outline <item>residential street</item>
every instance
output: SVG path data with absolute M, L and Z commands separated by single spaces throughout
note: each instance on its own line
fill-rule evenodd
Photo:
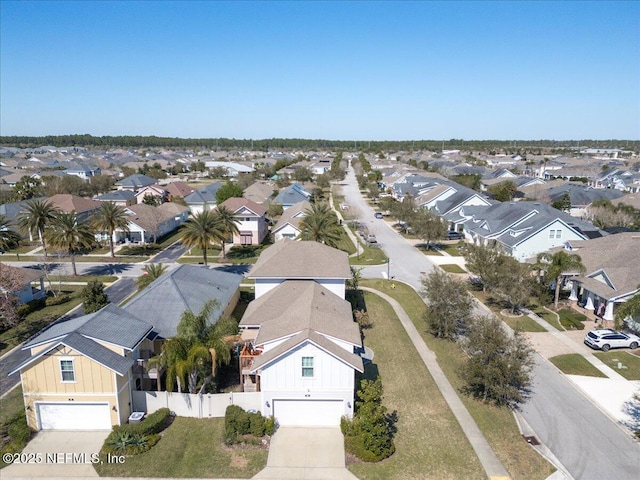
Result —
M 536 355 L 537 364 L 534 371 L 535 381 L 532 396 L 522 410 L 523 416 L 533 429 L 538 437 L 553 453 L 575 479 L 591 479 L 614 478 L 618 480 L 638 478 L 640 467 L 640 446 L 588 399 L 579 392 L 569 381 L 545 360 Z M 434 268 L 427 257 L 413 247 L 383 220 L 374 218 L 374 211 L 360 195 L 354 173 L 351 168 L 342 186 L 346 203 L 359 211 L 360 217 L 375 235 L 390 260 L 390 276 L 407 283 L 419 290 L 421 286 L 420 276 Z M 385 278 L 387 274 L 387 265 L 367 268 L 362 269 L 363 278 Z
M 184 247 L 179 241 L 174 243 L 159 253 L 152 259 L 152 263 L 174 263 L 187 251 L 187 247 Z

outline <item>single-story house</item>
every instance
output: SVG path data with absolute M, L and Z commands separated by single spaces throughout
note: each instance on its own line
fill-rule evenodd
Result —
M 282 206 L 284 210 L 302 201 L 308 200 L 311 196 L 311 193 L 298 184 L 294 184 L 285 188 L 279 192 L 272 202 L 275 204 L 283 205 Z
M 100 208 L 101 203 L 92 199 L 91 199 L 69 194 L 57 194 L 47 198 L 47 203 L 64 212 L 67 213 L 75 212 L 78 221 L 86 221 L 96 210 Z
M 136 203 L 136 196 L 134 191 L 128 190 L 116 190 L 94 197 L 94 200 L 102 202 L 109 202 L 113 203 L 118 206 L 122 207 L 126 207 L 132 205 Z
M 132 390 L 137 387 L 133 370 L 141 345 L 152 331 L 152 326 L 111 303 L 97 312 L 53 324 L 21 347 L 30 352 L 30 357 L 9 374 L 20 373 L 28 426 L 35 430 L 110 430 L 112 426 L 125 424 L 131 413 Z
M 126 207 L 125 211 L 129 216 L 129 222 L 128 231 L 117 229 L 114 233 L 114 242 L 130 242 L 144 244 L 149 243 L 153 243 L 160 237 L 176 229 L 182 224 L 188 220 L 189 208 L 173 203 L 169 202 L 158 206 L 154 206 L 143 204 L 137 204 Z
M 142 174 L 134 174 L 115 183 L 116 187 L 120 190 L 127 190 L 136 191 L 142 188 L 149 185 L 155 184 L 157 181 L 156 179 Z
M 207 210 L 211 210 L 215 208 L 217 204 L 216 193 L 222 186 L 222 182 L 216 182 L 206 186 L 199 190 L 191 193 L 184 197 L 184 199 L 192 214 L 197 214 Z
M 272 197 L 274 193 L 275 188 L 272 184 L 268 183 L 260 182 L 255 182 L 244 190 L 243 197 L 253 201 L 259 204 L 267 204 Z
M 14 294 L 22 303 L 27 303 L 33 300 L 44 298 L 46 294 L 43 277 L 44 273 L 38 269 L 18 267 L 11 266 L 0 263 L 0 275 L 7 278 L 12 278 L 16 281 L 11 283 L 17 286 L 13 292 L 8 292 L 0 285 L 0 295 Z M 38 282 L 38 287 L 31 284 Z

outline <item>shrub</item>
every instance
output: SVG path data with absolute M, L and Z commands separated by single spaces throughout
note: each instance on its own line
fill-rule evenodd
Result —
M 17 307 L 16 312 L 20 317 L 24 317 L 31 313 L 44 308 L 46 304 L 46 300 L 43 298 L 39 299 L 36 299 L 24 304 Z
M 126 424 L 114 427 L 112 431 L 105 441 L 102 449 L 102 453 L 107 454 L 117 454 L 136 455 L 145 452 L 155 445 L 160 439 L 159 433 L 170 425 L 172 417 L 168 408 L 162 408 L 149 415 L 142 422 L 135 424 Z
M 240 407 L 235 405 L 231 405 L 227 407 L 225 414 L 225 431 L 224 435 L 225 443 L 229 445 L 237 443 L 259 444 L 259 438 L 266 434 L 271 436 L 275 430 L 275 420 L 271 417 L 263 417 L 260 412 L 247 412 Z
M 343 417 L 341 421 L 341 429 L 345 437 L 345 448 L 347 452 L 366 462 L 372 462 L 379 461 L 392 455 L 395 451 L 393 436 L 395 432 L 396 413 L 388 415 L 385 408 L 382 404 L 382 397 L 383 391 L 380 377 L 375 381 L 363 380 L 357 393 L 359 399 L 356 403 L 357 409 L 353 421 Z
M 107 295 L 104 291 L 104 284 L 95 280 L 92 280 L 82 289 L 81 294 L 85 314 L 96 312 L 108 304 L 109 302 Z
M 57 297 L 53 296 L 49 297 L 46 298 L 45 303 L 46 306 L 53 306 L 62 304 L 67 302 L 71 299 L 69 295 L 58 295 Z
M 31 436 L 31 432 L 26 422 L 25 414 L 23 414 L 16 417 L 8 426 L 7 431 L 8 435 L 12 440 L 17 442 L 26 444 L 29 440 Z

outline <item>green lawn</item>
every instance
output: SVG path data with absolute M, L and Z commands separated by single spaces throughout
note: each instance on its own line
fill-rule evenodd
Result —
M 433 245 L 430 245 L 430 248 L 426 249 L 426 245 L 422 244 L 419 244 L 415 246 L 424 254 L 430 256 L 443 256 L 441 252 L 433 247 Z
M 540 317 L 548 323 L 555 328 L 560 331 L 566 331 L 560 324 L 557 315 L 541 307 L 534 309 L 534 313 Z
M 512 479 L 541 480 L 545 479 L 554 471 L 554 467 L 537 454 L 522 438 L 510 410 L 483 403 L 461 394 L 461 399 L 494 450 L 509 472 Z M 411 318 L 429 348 L 435 352 L 441 367 L 454 388 L 459 391 L 463 384 L 458 375 L 464 361 L 464 355 L 456 343 L 436 339 L 426 332 L 426 326 L 421 318 L 425 305 L 412 288 L 402 283 L 382 280 L 362 280 L 361 285 L 375 288 L 395 298 L 403 307 Z M 416 477 L 427 478 L 467 478 L 463 476 L 444 473 L 426 474 L 420 473 Z M 374 478 L 385 478 L 384 474 Z M 411 382 L 417 377 L 413 374 Z M 392 282 L 396 287 L 391 289 Z
M 42 308 L 42 309 L 29 314 L 14 327 L 0 334 L 0 355 L 8 351 L 23 342 L 46 326 L 53 322 L 66 313 L 81 303 L 80 293 L 82 286 L 63 285 L 60 293 L 70 295 L 70 300 L 62 304 Z
M 438 266 L 440 267 L 440 268 L 449 273 L 462 274 L 466 274 L 467 272 L 457 264 L 443 264 Z
M 15 415 L 24 410 L 23 393 L 20 385 L 0 400 L 0 425 L 3 425 Z
M 386 255 L 381 248 L 378 248 L 360 245 L 359 256 L 349 257 L 349 261 L 350 265 L 357 266 L 377 265 L 385 263 L 387 259 Z
M 50 277 L 51 281 L 54 285 L 59 282 L 83 282 L 98 281 L 104 283 L 112 283 L 118 280 L 118 277 L 114 276 L 104 275 L 80 275 L 76 276 L 70 275 L 51 275 Z
M 606 378 L 606 375 L 599 370 L 590 363 L 580 354 L 565 354 L 549 358 L 549 361 L 552 363 L 565 374 L 598 377 Z
M 337 248 L 349 254 L 356 253 L 356 247 L 346 232 L 342 227 L 340 233 L 340 239 L 336 247 Z
M 426 367 L 420 358 L 390 305 L 373 294 L 365 293 L 365 300 L 373 327 L 364 331 L 364 344 L 373 350 L 375 364 L 366 369 L 367 376 L 374 377 L 376 366 L 381 376 L 384 390 L 384 403 L 390 412 L 397 411 L 398 419 L 398 432 L 395 438 L 396 452 L 387 460 L 375 464 L 360 463 L 349 466 L 349 470 L 361 479 L 392 479 L 439 478 L 480 479 L 485 478 L 483 469 L 455 418 L 436 386 Z
M 629 380 L 640 380 L 640 357 L 623 350 L 614 350 L 614 351 L 595 353 L 594 355 L 604 362 L 604 363 Z M 620 362 L 624 368 L 617 368 Z
M 441 250 L 446 252 L 447 253 L 452 256 L 462 256 L 461 251 L 460 253 L 459 247 L 460 245 L 464 245 L 464 241 L 462 244 L 458 243 L 439 244 L 438 246 Z
M 527 316 L 523 315 L 520 317 L 509 317 L 504 315 L 500 315 L 501 319 L 514 330 L 525 332 L 543 332 L 548 331 L 532 319 Z
M 99 476 L 122 477 L 172 477 L 195 478 L 250 478 L 266 466 L 268 452 L 266 448 L 256 447 L 227 447 L 223 444 L 224 418 L 204 419 L 177 417 L 172 424 L 164 433 L 161 440 L 150 450 L 140 455 L 126 457 L 124 464 L 108 464 L 94 465 Z

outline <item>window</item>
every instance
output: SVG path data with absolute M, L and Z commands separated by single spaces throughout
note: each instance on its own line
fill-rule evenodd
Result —
M 549 233 L 549 238 L 552 239 L 555 237 L 555 230 L 550 230 Z
M 60 360 L 60 366 L 62 378 L 62 382 L 74 382 L 75 380 L 73 360 Z
M 314 375 L 314 358 L 312 357 L 302 357 L 302 377 L 313 377 Z
M 555 238 L 558 239 L 560 239 L 562 236 L 562 230 L 558 229 L 559 230 L 556 230 Z

